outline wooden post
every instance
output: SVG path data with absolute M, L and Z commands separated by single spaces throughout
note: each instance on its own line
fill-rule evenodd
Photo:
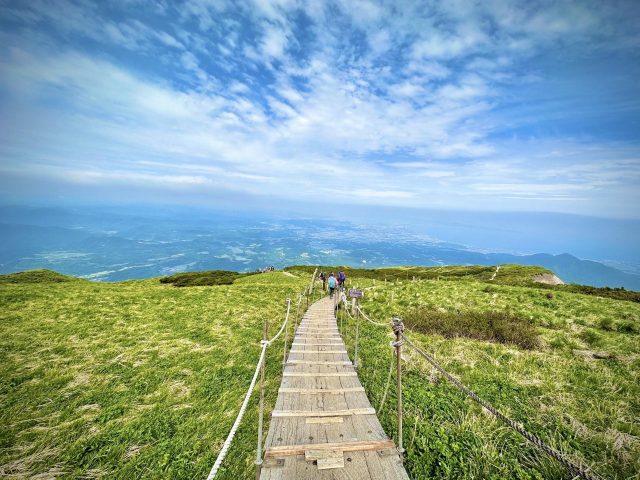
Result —
M 359 309 L 355 308 L 356 322 L 356 340 L 355 345 L 354 364 L 354 368 L 358 369 L 358 357 L 359 335 L 359 326 L 360 320 Z M 357 305 L 357 299 L 353 297 L 353 305 Z
M 298 326 L 298 322 L 299 318 L 298 319 L 300 305 L 302 301 L 302 294 L 299 294 L 298 302 L 296 308 L 295 321 L 294 332 L 294 336 Z
M 313 273 L 311 282 L 310 287 L 310 294 L 313 294 L 317 272 L 318 272 L 318 268 L 316 268 Z
M 285 321 L 286 322 L 284 335 L 285 334 L 284 340 L 283 359 L 282 363 L 283 367 L 283 371 L 284 370 L 286 363 L 287 348 L 288 338 L 288 329 L 289 331 L 288 323 L 289 315 L 291 304 L 291 299 L 287 299 L 287 311 Z
M 397 411 L 398 433 L 397 435 L 398 451 L 401 455 L 404 453 L 403 442 L 403 433 L 402 429 L 403 425 L 402 410 L 402 400 L 401 377 L 402 370 L 401 369 L 401 357 L 402 333 L 404 330 L 404 326 L 402 320 L 396 317 L 397 318 L 393 318 L 393 329 L 396 336 L 396 340 L 394 344 L 396 352 L 396 365 L 397 387 Z
M 264 410 L 265 382 L 265 374 L 266 354 L 261 367 L 259 411 L 258 436 L 257 444 L 256 465 L 256 480 L 259 480 L 261 471 L 262 461 L 263 428 Z M 263 331 L 263 342 L 267 341 L 268 322 L 265 317 Z

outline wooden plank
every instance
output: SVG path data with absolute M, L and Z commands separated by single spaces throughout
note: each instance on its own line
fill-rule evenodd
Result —
M 321 373 L 299 372 L 286 372 L 286 370 L 283 374 L 284 377 L 342 377 L 342 376 L 346 377 L 353 376 L 357 377 L 357 372 L 339 372 Z
M 296 349 L 294 351 L 293 349 L 289 351 L 289 353 L 306 354 L 346 354 L 349 353 L 345 350 L 300 350 Z
M 296 334 L 303 333 L 309 333 L 324 332 L 339 333 L 339 330 L 336 328 L 317 328 L 319 329 L 313 328 L 306 328 L 304 329 L 300 329 L 296 330 Z
M 349 409 L 330 411 L 332 410 L 321 410 L 315 411 L 311 410 L 307 411 L 291 411 L 275 410 L 271 412 L 272 417 L 315 417 L 338 416 L 363 415 L 375 415 L 376 413 L 374 408 L 359 408 L 355 409 Z
M 317 466 L 318 470 L 323 470 L 339 468 L 344 468 L 344 454 L 342 451 L 330 450 L 307 450 L 305 453 L 305 461 L 315 461 Z
M 344 417 L 309 417 L 305 419 L 305 424 L 331 424 L 344 423 Z
M 325 361 L 319 360 L 315 361 L 309 360 L 297 360 L 286 360 L 288 365 L 304 364 L 313 365 L 352 365 L 352 361 Z
M 345 452 L 373 451 L 391 449 L 395 448 L 393 440 L 384 440 L 375 442 L 365 441 L 341 442 L 310 444 L 306 444 L 285 446 L 269 447 L 265 450 L 265 458 L 273 458 L 297 455 L 304 455 L 306 450 L 335 450 Z
M 343 451 L 339 450 L 317 449 L 304 450 L 305 460 L 308 461 L 313 461 L 334 456 L 343 455 Z
M 337 330 L 337 326 L 334 322 L 334 324 L 323 324 L 325 325 L 317 324 L 307 324 L 309 325 L 302 324 L 298 326 L 298 331 L 305 328 L 314 329 L 330 329 Z
M 295 339 L 324 339 L 341 340 L 341 336 L 337 333 L 332 335 L 327 335 L 319 333 L 304 333 L 300 334 L 296 334 Z
M 316 389 L 306 388 L 289 388 L 283 387 L 279 389 L 279 392 L 286 393 L 313 394 L 321 394 L 325 393 L 332 394 L 339 394 L 351 392 L 363 392 L 366 390 L 362 387 L 341 388 L 331 389 L 322 389 L 314 388 Z
M 344 454 L 337 456 L 331 456 L 327 458 L 322 458 L 317 460 L 316 463 L 318 470 L 323 470 L 339 468 L 344 468 Z

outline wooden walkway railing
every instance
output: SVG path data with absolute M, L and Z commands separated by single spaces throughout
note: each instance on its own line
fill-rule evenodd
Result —
M 409 479 L 393 441 L 386 436 L 357 376 L 338 331 L 334 310 L 334 300 L 323 298 L 310 306 L 297 329 L 284 369 L 282 382 L 268 432 L 264 457 L 259 478 L 263 480 L 300 479 Z

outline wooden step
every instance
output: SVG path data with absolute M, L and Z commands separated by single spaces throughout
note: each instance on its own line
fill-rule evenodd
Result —
M 304 455 L 307 450 L 333 450 L 345 452 L 368 451 L 373 451 L 391 449 L 395 449 L 395 443 L 391 440 L 383 440 L 381 441 L 364 441 L 342 442 L 311 444 L 307 444 L 283 446 L 278 446 L 268 447 L 265 451 L 265 458 L 274 458 L 298 455 Z
M 279 392 L 286 393 L 309 394 L 340 394 L 352 392 L 363 392 L 366 390 L 362 387 L 340 388 L 331 389 L 305 388 L 293 388 L 283 387 L 279 389 Z

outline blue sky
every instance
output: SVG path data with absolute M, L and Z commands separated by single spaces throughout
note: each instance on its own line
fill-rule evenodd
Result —
M 128 0 L 91 2 L 86 0 L 0 2 L 0 188 L 3 201 L 75 202 L 140 201 L 213 205 L 224 197 L 245 204 L 306 202 L 450 209 L 565 212 L 610 217 L 640 218 L 640 5 L 637 1 L 407 2 L 256 0 L 252 1 L 192 0 L 181 2 Z

